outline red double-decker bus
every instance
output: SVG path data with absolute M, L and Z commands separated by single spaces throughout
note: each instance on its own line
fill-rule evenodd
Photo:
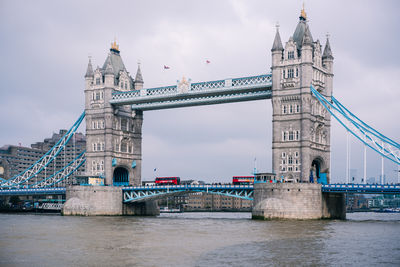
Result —
M 156 177 L 155 182 L 156 185 L 179 185 L 180 183 L 180 177 Z
M 233 176 L 232 180 L 232 184 L 235 185 L 247 185 L 254 184 L 254 176 Z

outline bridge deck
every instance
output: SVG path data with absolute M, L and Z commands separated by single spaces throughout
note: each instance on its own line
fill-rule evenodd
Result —
M 254 189 L 253 185 L 236 185 L 226 184 L 218 185 L 207 184 L 203 185 L 186 185 L 164 186 L 137 186 L 121 187 L 124 197 L 128 197 L 123 201 L 135 201 L 140 199 L 175 193 L 190 192 L 205 192 L 219 194 L 247 199 L 252 199 L 252 195 Z M 400 194 L 400 184 L 393 185 L 383 184 L 385 185 L 373 184 L 328 184 L 326 185 L 322 185 L 322 191 L 325 192 L 371 194 Z M 10 189 L 4 189 L 0 190 L 0 196 L 13 195 L 62 195 L 66 193 L 66 188 L 63 187 L 49 188 L 32 188 Z
M 264 99 L 269 99 L 272 95 L 272 83 L 271 74 L 255 76 L 206 82 L 180 84 L 176 85 L 123 92 L 114 92 L 110 103 L 114 105 L 132 105 L 132 109 L 149 110 L 183 107 L 226 103 Z

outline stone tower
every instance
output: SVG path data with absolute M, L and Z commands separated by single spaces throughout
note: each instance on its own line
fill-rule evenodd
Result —
M 85 77 L 85 101 L 86 123 L 86 175 L 90 177 L 104 177 L 106 185 L 139 185 L 141 181 L 141 158 L 142 126 L 143 116 L 141 111 L 133 111 L 130 105 L 117 107 L 112 106 L 109 102 L 115 93 L 134 90 L 136 88 L 142 88 L 143 84 L 142 74 L 139 67 L 136 77 L 140 77 L 140 81 L 136 82 L 127 71 L 121 58 L 119 48 L 115 41 L 114 41 L 102 68 L 97 67 L 94 71 L 90 59 Z
M 314 86 L 320 93 L 329 99 L 332 95 L 333 63 L 333 58 L 328 38 L 323 53 L 319 40 L 314 41 L 309 28 L 306 14 L 303 8 L 295 31 L 283 48 L 278 27 L 272 49 L 272 95 L 273 117 L 272 167 L 278 178 L 297 181 L 310 181 L 311 176 L 313 180 L 326 178 L 329 183 L 330 177 L 330 115 L 311 93 L 310 85 Z

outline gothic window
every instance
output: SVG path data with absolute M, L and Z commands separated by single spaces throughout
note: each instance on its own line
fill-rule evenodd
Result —
M 298 159 L 295 159 L 295 164 L 298 165 L 298 161 L 299 163 Z
M 299 140 L 299 131 L 295 131 L 295 140 Z
M 94 161 L 92 161 L 92 170 L 95 171 L 96 167 L 96 162 Z
M 293 164 L 293 158 L 290 154 L 290 156 L 288 156 L 288 164 L 291 164 L 289 165 Z
M 126 81 L 125 83 L 125 89 L 127 89 L 128 88 L 127 83 Z
M 99 143 L 97 143 L 97 150 L 100 151 L 101 151 L 101 144 Z
M 121 143 L 121 152 L 126 152 L 127 148 L 127 147 L 126 143 L 122 142 L 124 143 Z
M 103 92 L 101 92 L 101 94 L 100 98 L 103 99 L 104 97 Z
M 104 171 L 104 161 L 102 160 L 100 165 L 101 167 L 101 171 Z
M 100 163 L 97 163 L 97 171 L 100 171 Z
M 106 121 L 102 120 L 102 129 L 106 128 L 105 127 L 105 122 Z
M 92 123 L 92 128 L 95 129 L 96 124 L 94 120 Z
M 289 131 L 289 141 L 293 141 L 294 140 L 294 136 L 293 131 Z
M 282 134 L 282 138 L 284 142 L 285 141 L 287 140 L 287 134 L 288 136 L 287 132 L 284 131 Z
M 282 113 L 285 114 L 287 113 L 287 106 L 286 105 L 282 105 Z
M 286 152 L 282 152 L 282 158 L 286 158 Z
M 294 51 L 289 51 L 288 54 L 288 59 L 294 59 Z
M 100 100 L 100 92 L 96 92 L 96 96 L 95 100 Z
M 295 152 L 295 157 L 297 158 L 299 155 L 298 151 Z
M 299 73 L 298 68 L 296 68 L 296 77 L 298 77 Z
M 283 166 L 284 165 L 286 164 L 286 160 L 284 158 L 282 161 Z
M 122 118 L 121 121 L 121 130 L 123 131 L 127 131 L 128 130 L 127 127 L 127 120 L 124 118 Z
M 284 172 L 286 171 L 286 167 L 284 166 L 282 166 L 281 171 Z
M 286 74 L 284 69 L 283 71 L 283 79 L 287 78 L 286 77 Z
M 296 104 L 296 113 L 299 113 L 300 111 L 300 105 Z
M 130 145 L 128 145 L 128 152 L 131 153 L 132 151 L 132 146 Z
M 101 143 L 101 151 L 104 151 L 105 144 L 103 143 Z
M 100 85 L 100 78 L 96 78 L 96 85 Z
M 295 166 L 295 170 L 297 173 L 298 169 L 298 166 Z
M 93 151 L 96 151 L 96 144 L 95 143 L 91 144 L 93 145 Z
M 290 114 L 293 113 L 293 105 L 289 105 L 289 112 Z
M 288 69 L 288 78 L 293 78 L 294 76 L 294 70 L 292 69 Z
M 292 166 L 288 166 L 288 170 L 289 172 L 293 171 L 293 167 Z

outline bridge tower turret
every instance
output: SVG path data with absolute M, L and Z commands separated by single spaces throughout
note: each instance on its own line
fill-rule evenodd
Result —
M 141 157 L 142 125 L 143 117 L 141 111 L 133 111 L 130 105 L 115 107 L 109 103 L 113 94 L 120 92 L 134 90 L 136 84 L 134 79 L 130 76 L 125 67 L 121 57 L 119 48 L 115 41 L 114 41 L 102 68 L 98 67 L 93 71 L 91 60 L 89 60 L 87 72 L 85 76 L 86 85 L 85 90 L 86 134 L 86 175 L 90 177 L 98 177 L 105 178 L 105 184 L 110 185 L 139 185 L 141 181 Z
M 273 137 L 272 148 L 273 170 L 279 178 L 297 181 L 310 181 L 311 176 L 313 181 L 319 178 L 329 181 L 330 165 L 330 116 L 313 96 L 310 91 L 311 84 L 326 97 L 330 98 L 332 94 L 332 80 L 333 76 L 332 69 L 333 59 L 328 39 L 323 56 L 321 52 L 320 40 L 314 41 L 307 21 L 307 17 L 303 7 L 298 24 L 293 34 L 283 48 L 278 30 L 272 48 L 272 75 Z

